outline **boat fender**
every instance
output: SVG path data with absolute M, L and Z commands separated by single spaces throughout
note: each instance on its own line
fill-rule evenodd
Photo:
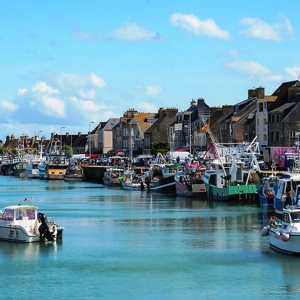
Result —
M 288 242 L 290 239 L 290 235 L 287 233 L 286 233 L 282 235 L 281 240 L 284 242 Z
M 282 196 L 280 200 L 283 202 L 287 201 L 286 200 L 286 194 L 282 194 Z
M 270 226 L 268 225 L 264 227 L 263 227 L 261 231 L 261 236 L 267 236 L 269 233 Z
M 278 231 L 274 233 L 274 237 L 278 239 L 279 239 L 281 235 L 280 232 L 279 233 Z

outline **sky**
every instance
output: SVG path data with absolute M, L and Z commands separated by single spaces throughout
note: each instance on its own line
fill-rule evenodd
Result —
M 113 117 L 121 117 L 129 108 L 142 112 L 157 112 L 159 108 L 177 107 L 180 112 L 189 109 L 191 99 L 204 98 L 207 105 L 211 106 L 231 105 L 247 99 L 248 89 L 264 86 L 266 95 L 271 95 L 282 82 L 296 80 L 300 74 L 299 44 L 300 20 L 296 2 L 277 0 L 252 1 L 196 0 L 63 0 L 42 1 L 38 0 L 0 0 L 0 141 L 13 134 L 17 137 L 24 135 L 50 138 L 51 132 L 66 134 L 86 133 L 100 122 L 104 122 Z

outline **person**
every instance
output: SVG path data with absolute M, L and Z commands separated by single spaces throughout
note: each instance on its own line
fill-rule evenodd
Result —
M 180 159 L 179 155 L 176 159 L 177 164 L 179 164 L 180 160 Z

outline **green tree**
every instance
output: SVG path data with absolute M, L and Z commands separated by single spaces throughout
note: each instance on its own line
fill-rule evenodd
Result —
M 164 155 L 165 154 L 169 151 L 170 147 L 169 148 L 169 143 L 167 142 L 159 142 L 157 143 L 152 143 L 151 146 L 151 154 L 155 154 L 160 153 Z
M 72 147 L 71 147 L 67 145 L 66 144 L 63 148 L 66 154 L 68 154 L 73 155 L 73 151 Z

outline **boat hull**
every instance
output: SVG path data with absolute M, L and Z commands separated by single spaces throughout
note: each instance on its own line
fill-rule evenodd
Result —
M 225 201 L 243 200 L 252 199 L 257 199 L 258 195 L 257 194 L 257 189 L 255 184 L 250 184 L 248 185 L 243 185 L 229 186 L 220 188 L 212 185 L 206 186 L 207 194 L 208 199 L 214 201 L 222 201 L 227 202 Z
M 192 192 L 192 187 L 184 182 L 183 183 L 177 182 L 176 183 L 176 194 L 179 196 L 190 197 L 194 197 L 193 190 Z
M 150 191 L 164 193 L 172 193 L 176 194 L 176 186 L 174 176 L 168 176 L 168 177 L 160 179 L 161 180 L 151 182 L 150 187 Z
M 277 238 L 274 233 L 279 231 L 275 229 L 270 229 L 269 232 L 270 238 L 269 243 L 271 248 L 279 252 L 295 255 L 300 255 L 300 232 L 291 232 L 289 233 L 290 237 L 288 241 L 284 241 L 283 239 L 283 235 L 282 234 Z
M 25 243 L 40 242 L 41 240 L 40 235 L 38 235 L 32 232 L 29 232 L 24 228 L 18 225 L 14 226 L 15 225 L 5 226 L 1 225 L 0 228 L 0 240 L 3 241 L 16 242 L 21 243 Z M 56 240 L 61 239 L 62 239 L 63 231 L 64 229 L 65 228 L 61 227 L 57 229 L 57 231 Z

